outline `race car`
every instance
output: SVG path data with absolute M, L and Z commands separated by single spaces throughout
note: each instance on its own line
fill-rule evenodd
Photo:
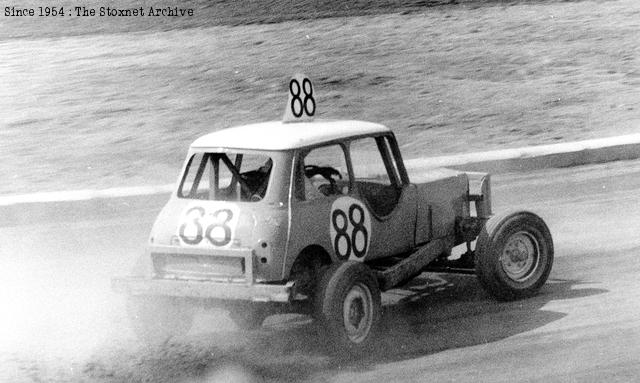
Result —
M 240 329 L 257 328 L 270 313 L 291 311 L 308 314 L 323 325 L 337 353 L 361 354 L 373 342 L 380 323 L 381 293 L 402 284 L 425 271 L 476 274 L 486 290 L 500 300 L 512 300 L 534 295 L 544 284 L 552 268 L 554 252 L 550 230 L 539 216 L 524 210 L 492 215 L 489 174 L 437 169 L 408 175 L 393 131 L 377 123 L 347 120 L 315 120 L 316 104 L 312 82 L 305 75 L 297 75 L 289 81 L 289 95 L 283 120 L 235 127 L 204 135 L 191 144 L 176 188 L 153 224 L 146 253 L 141 256 L 131 276 L 113 279 L 113 288 L 127 295 L 129 313 L 135 332 L 147 341 L 158 342 L 188 332 L 197 306 L 226 308 Z M 459 257 L 452 256 L 452 249 L 460 244 L 466 251 Z

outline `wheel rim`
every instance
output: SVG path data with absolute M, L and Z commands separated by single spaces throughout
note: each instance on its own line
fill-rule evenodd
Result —
M 366 339 L 372 327 L 373 315 L 373 301 L 371 292 L 363 283 L 357 283 L 351 288 L 346 297 L 343 304 L 343 320 L 347 336 L 349 340 L 355 343 L 359 343 Z
M 510 236 L 503 249 L 500 259 L 501 264 L 504 271 L 509 278 L 518 282 L 523 282 L 532 277 L 538 266 L 540 258 L 540 254 L 538 241 L 529 232 L 521 231 Z

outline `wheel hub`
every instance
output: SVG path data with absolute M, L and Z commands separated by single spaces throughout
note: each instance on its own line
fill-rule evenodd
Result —
M 349 309 L 349 323 L 355 327 L 359 326 L 364 316 L 364 312 L 362 299 L 357 298 L 352 302 Z
M 368 336 L 373 324 L 373 300 L 371 292 L 367 286 L 358 282 L 350 289 L 345 298 L 343 304 L 343 321 L 346 334 L 350 341 L 357 343 L 364 341 Z
M 537 240 L 529 233 L 523 231 L 514 234 L 508 239 L 500 258 L 503 269 L 509 278 L 515 281 L 521 282 L 531 277 L 539 261 L 539 246 Z

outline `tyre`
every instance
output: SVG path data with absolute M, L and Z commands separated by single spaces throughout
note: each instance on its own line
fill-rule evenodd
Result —
M 518 211 L 495 216 L 490 218 L 485 225 L 478 238 L 476 246 L 475 267 L 476 273 L 483 287 L 492 295 L 501 300 L 513 300 L 531 296 L 537 293 L 546 281 L 551 271 L 554 255 L 553 241 L 548 227 L 540 217 L 532 213 L 524 211 Z
M 229 316 L 240 330 L 253 330 L 259 328 L 269 314 L 268 310 L 264 307 L 258 304 L 237 304 L 229 307 Z
M 331 351 L 340 354 L 362 355 L 370 346 L 373 341 L 380 322 L 381 304 L 380 292 L 377 280 L 371 270 L 362 263 L 352 262 L 346 262 L 333 265 L 325 270 L 318 286 L 314 301 L 315 317 L 321 322 L 328 334 L 332 344 Z
M 173 338 L 183 336 L 189 331 L 192 325 L 195 313 L 193 308 L 187 304 L 170 297 L 148 296 L 130 296 L 127 300 L 127 310 L 132 328 L 137 338 L 143 341 L 148 345 L 153 346 L 163 344 Z

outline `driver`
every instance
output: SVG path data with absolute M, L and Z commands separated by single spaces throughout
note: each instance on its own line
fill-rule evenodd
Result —
M 258 195 L 261 198 L 263 198 L 267 188 L 270 174 L 273 165 L 273 161 L 269 158 L 261 167 L 257 169 L 259 176 L 260 183 L 255 191 L 254 195 Z
M 337 176 L 337 178 L 342 179 L 342 175 L 335 169 L 329 166 L 306 165 L 304 166 L 305 172 L 304 183 L 305 181 L 305 194 L 306 200 L 312 200 L 333 194 L 341 194 L 337 188 L 334 180 L 332 176 Z M 319 180 L 314 181 L 314 177 L 321 177 L 330 183 L 323 182 Z
M 269 158 L 264 164 L 257 169 L 242 173 L 242 176 L 249 190 L 245 191 L 248 193 L 247 198 L 251 198 L 253 200 L 258 200 L 263 198 L 267 188 L 271 171 L 273 164 L 272 160 Z
M 305 196 L 306 200 L 313 200 L 325 197 L 325 195 L 318 190 L 313 183 L 310 178 L 305 176 L 304 178 L 305 188 Z

